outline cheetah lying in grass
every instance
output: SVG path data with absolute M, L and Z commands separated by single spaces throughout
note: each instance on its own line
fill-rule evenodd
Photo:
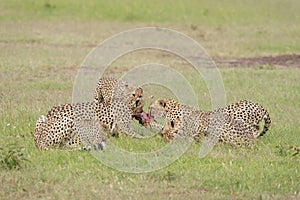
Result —
M 144 102 L 142 98 L 143 90 L 133 86 L 129 86 L 126 82 L 111 78 L 105 77 L 100 79 L 96 88 L 94 102 L 81 103 L 60 105 L 52 108 L 49 112 L 47 116 L 42 116 L 37 120 L 34 132 L 34 138 L 36 146 L 41 149 L 47 150 L 51 148 L 60 147 L 87 149 L 103 149 L 105 145 L 107 135 L 106 132 L 108 131 L 112 134 L 123 132 L 132 136 L 136 136 L 133 130 L 131 122 L 133 117 L 138 113 L 142 113 Z
M 176 136 L 187 136 L 197 140 L 202 137 L 209 136 L 223 143 L 227 143 L 236 146 L 249 146 L 256 138 L 265 134 L 269 128 L 271 122 L 269 114 L 266 109 L 259 104 L 244 100 L 210 112 L 202 112 L 190 106 L 183 105 L 176 101 L 171 99 L 159 99 L 152 103 L 149 108 L 149 113 L 147 116 L 139 114 L 140 118 L 143 118 L 145 127 L 154 127 L 160 129 L 164 138 L 168 141 L 172 140 Z M 165 118 L 165 125 L 160 125 L 155 121 L 160 118 Z M 262 121 L 266 122 L 261 132 L 259 132 L 259 123 Z

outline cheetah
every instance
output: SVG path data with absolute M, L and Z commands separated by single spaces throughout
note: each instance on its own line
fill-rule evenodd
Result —
M 107 141 L 106 135 L 101 128 L 96 120 L 75 120 L 69 117 L 64 117 L 57 120 L 49 118 L 43 115 L 37 120 L 34 133 L 34 137 L 35 145 L 40 149 L 44 150 L 48 150 L 51 148 L 63 148 L 83 150 L 102 150 L 105 148 Z
M 34 138 L 36 146 L 41 149 L 47 150 L 54 147 L 66 147 L 70 148 L 81 147 L 84 149 L 103 149 L 107 136 L 108 138 L 107 132 L 114 134 L 114 133 L 123 132 L 132 136 L 136 136 L 132 126 L 132 119 L 136 113 L 143 112 L 143 108 L 144 102 L 142 98 L 143 90 L 129 85 L 125 82 L 110 78 L 104 77 L 99 80 L 98 87 L 100 84 L 103 90 L 99 87 L 96 88 L 94 102 L 67 104 L 56 106 L 49 110 L 47 116 L 42 116 L 37 120 L 34 132 Z
M 129 112 L 132 116 L 133 115 L 137 113 L 141 113 L 143 110 L 144 103 L 143 96 L 143 90 L 141 87 L 137 87 L 129 85 L 126 81 L 118 80 L 114 78 L 110 77 L 103 77 L 98 81 L 94 94 L 94 101 L 96 104 L 99 103 L 103 103 L 109 106 L 109 105 L 113 105 L 116 101 L 122 101 L 128 105 L 125 106 L 129 108 Z
M 203 112 L 198 110 L 193 107 L 187 105 L 183 105 L 176 101 L 171 99 L 158 99 L 149 106 L 149 112 L 150 122 L 146 123 L 145 126 L 150 127 L 159 127 L 155 121 L 159 118 L 165 118 L 165 123 L 160 130 L 164 138 L 168 141 L 172 140 L 177 135 L 191 137 L 197 141 L 204 136 L 208 136 L 217 140 L 223 143 L 239 146 L 249 146 L 258 137 L 264 135 L 269 128 L 271 122 L 269 114 L 266 109 L 259 104 L 244 100 L 235 103 L 222 108 L 207 112 Z M 263 129 L 260 133 L 259 131 L 259 124 L 263 119 L 265 123 Z

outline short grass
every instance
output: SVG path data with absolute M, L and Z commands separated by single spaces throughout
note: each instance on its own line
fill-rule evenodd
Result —
M 295 23 L 299 19 L 298 10 L 300 3 L 295 0 L 288 0 L 283 2 L 278 0 L 274 1 L 268 0 L 261 1 L 257 0 L 250 0 L 240 1 L 236 0 L 226 1 L 220 1 L 216 0 L 208 1 L 203 0 L 171 1 L 160 1 L 156 0 L 152 1 L 147 0 L 145 1 L 116 0 L 110 1 L 78 1 L 66 0 L 62 1 L 56 0 L 39 1 L 29 0 L 24 1 L 18 0 L 2 0 L 2 11 L 1 19 L 6 20 L 48 19 L 52 20 L 63 19 L 80 19 L 113 21 L 134 22 L 164 22 L 187 23 L 200 23 L 217 25 L 228 24 L 247 25 L 252 24 L 256 25 L 274 24 L 281 24 L 286 23 L 296 25 Z
M 249 0 L 241 1 L 237 0 L 223 1 L 214 0 L 210 1 L 200 0 L 176 1 L 140 1 L 136 0 L 92 1 L 51 0 L 43 1 L 25 0 L 2 0 L 0 7 L 0 19 L 3 24 L 1 40 L 5 42 L 23 42 L 59 44 L 77 44 L 81 42 L 86 45 L 92 41 L 98 43 L 100 36 L 105 38 L 113 33 L 132 28 L 148 26 L 160 26 L 177 29 L 198 40 L 213 56 L 240 57 L 257 56 L 286 53 L 296 53 L 300 51 L 300 37 L 299 16 L 300 2 L 296 0 L 287 0 L 283 2 L 278 0 Z M 19 27 L 13 36 L 6 34 L 15 26 Z M 103 23 L 99 22 L 109 22 L 110 30 L 102 29 Z M 61 38 L 61 31 L 69 34 L 67 38 Z M 73 26 L 63 26 L 67 22 L 72 22 Z M 45 20 L 50 23 L 46 28 L 44 22 Z M 42 26 L 47 32 L 36 27 Z
M 72 88 L 80 64 L 93 47 L 105 38 L 126 29 L 153 25 L 174 28 L 194 38 L 204 46 L 212 56 L 238 57 L 287 53 L 298 53 L 300 44 L 299 27 L 295 22 L 298 18 L 299 1 L 285 1 L 286 5 L 273 1 L 264 1 L 260 4 L 232 0 L 228 5 L 221 3 L 201 1 L 201 5 L 196 1 L 188 1 L 190 5 L 177 2 L 172 4 L 171 11 L 159 15 L 155 5 L 161 6 L 162 2 L 129 4 L 124 0 L 106 4 L 92 1 L 85 3 L 78 1 L 73 5 L 66 1 L 12 1 L 3 0 L 0 6 L 1 11 L 0 86 L 0 199 L 168 199 L 300 199 L 299 147 L 300 77 L 299 69 L 295 68 L 272 66 L 258 66 L 250 68 L 220 68 L 224 83 L 228 103 L 243 99 L 247 99 L 261 103 L 269 110 L 272 120 L 271 130 L 258 141 L 258 150 L 239 149 L 228 146 L 217 145 L 209 155 L 202 160 L 198 156 L 200 144 L 192 144 L 186 153 L 170 166 L 154 172 L 135 174 L 120 172 L 105 166 L 87 152 L 56 150 L 46 152 L 40 151 L 35 147 L 31 133 L 39 116 L 46 113 L 54 105 L 72 102 Z M 132 67 L 145 63 L 157 62 L 171 66 L 184 74 L 198 93 L 199 104 L 202 109 L 207 110 L 211 108 L 209 95 L 203 80 L 198 80 L 192 68 L 182 60 L 165 52 L 153 51 L 141 51 L 122 57 L 112 65 L 110 74 L 119 76 Z M 166 144 L 158 135 L 145 141 L 122 136 L 110 140 L 116 145 L 132 151 L 146 151 L 160 148 Z M 158 97 L 167 95 L 166 91 L 157 92 L 153 87 L 145 86 L 146 95 L 154 94 Z M 98 16 L 97 6 L 103 6 L 103 14 Z M 113 7 L 121 12 L 110 11 Z M 74 15 L 82 9 L 82 13 Z

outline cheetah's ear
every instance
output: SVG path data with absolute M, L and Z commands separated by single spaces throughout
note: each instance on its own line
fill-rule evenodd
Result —
M 133 93 L 132 91 L 132 96 L 135 97 L 139 97 L 140 99 L 143 95 L 143 89 L 139 87 L 140 88 L 137 88 Z
M 166 107 L 166 100 L 165 99 L 161 99 L 160 98 L 159 103 L 162 107 Z
M 136 96 L 142 97 L 143 95 L 143 89 L 140 87 L 138 87 L 135 91 Z

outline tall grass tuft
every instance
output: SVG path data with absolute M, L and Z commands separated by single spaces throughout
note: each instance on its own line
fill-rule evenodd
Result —
M 28 159 L 23 152 L 24 148 L 22 147 L 17 146 L 17 144 L 10 144 L 4 147 L 0 147 L 0 168 L 7 170 L 11 170 L 16 169 L 18 170 L 25 166 L 25 163 L 29 161 Z

